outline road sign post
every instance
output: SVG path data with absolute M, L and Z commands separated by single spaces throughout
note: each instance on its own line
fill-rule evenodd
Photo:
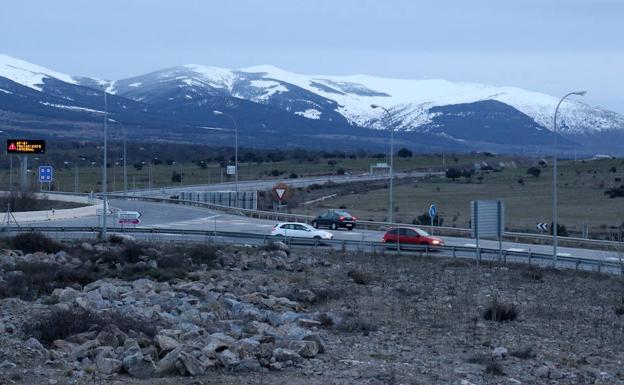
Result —
M 39 181 L 41 185 L 41 189 L 42 189 L 43 183 L 48 183 L 48 191 L 52 190 L 51 189 L 51 184 L 54 180 L 53 175 L 53 167 L 51 166 L 39 166 Z
M 430 227 L 431 227 L 430 231 L 433 236 L 434 219 L 437 214 L 437 209 L 435 205 L 436 204 L 431 204 L 429 208 L 428 215 L 429 213 L 430 219 Z
M 289 186 L 282 182 L 279 182 L 273 187 L 272 192 L 274 197 L 278 202 L 278 208 L 281 206 L 283 201 L 290 195 L 290 191 Z
M 479 241 L 481 237 L 497 237 L 499 242 L 499 260 L 502 260 L 502 237 L 504 233 L 504 202 L 501 200 L 491 200 L 487 201 L 471 201 L 471 224 L 472 236 L 476 238 L 477 256 L 477 262 L 479 263 L 481 258 Z

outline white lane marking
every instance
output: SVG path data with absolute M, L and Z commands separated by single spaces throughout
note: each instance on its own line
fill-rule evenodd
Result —
M 569 253 L 557 253 L 557 256 L 569 257 L 572 255 Z
M 468 244 L 464 244 L 465 247 L 476 247 L 476 244 L 466 243 Z
M 507 249 L 508 251 L 517 252 L 521 252 L 526 251 L 526 249 L 520 248 L 511 248 Z
M 198 225 L 201 224 L 214 223 L 216 218 L 220 215 L 214 215 L 212 216 L 204 217 L 190 220 L 175 222 L 165 223 L 152 225 L 152 227 L 164 227 L 168 228 L 180 226 Z

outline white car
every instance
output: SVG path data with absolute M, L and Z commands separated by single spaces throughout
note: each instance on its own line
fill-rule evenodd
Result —
M 333 234 L 329 232 L 323 230 L 319 230 L 307 224 L 302 223 L 290 222 L 276 224 L 271 231 L 271 235 L 274 236 L 297 237 L 304 238 L 320 239 L 329 240 L 333 239 Z

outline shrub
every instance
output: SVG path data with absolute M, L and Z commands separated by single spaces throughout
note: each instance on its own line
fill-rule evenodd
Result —
M 448 169 L 447 169 L 445 174 L 446 178 L 452 179 L 454 181 L 458 178 L 462 176 L 462 171 L 458 169 L 454 168 L 450 168 Z
M 570 236 L 568 234 L 567 228 L 565 225 L 557 223 L 557 235 L 562 237 L 566 237 Z M 549 229 L 550 227 L 550 234 L 553 235 L 553 223 L 551 223 Z
M 25 334 L 36 338 L 45 345 L 51 345 L 53 341 L 60 339 L 64 339 L 72 335 L 86 331 L 96 324 L 100 323 L 100 319 L 95 315 L 82 309 L 75 308 L 73 309 L 56 309 L 48 313 L 33 318 L 33 320 L 25 325 L 24 330 Z
M 541 281 L 543 278 L 543 273 L 542 269 L 530 266 L 528 269 L 524 271 L 523 275 L 528 278 L 532 280 Z
M 486 365 L 485 369 L 485 373 L 494 375 L 498 376 L 502 376 L 505 374 L 502 366 L 499 362 L 492 360 Z
M 413 156 L 412 151 L 406 148 L 401 148 L 398 152 L 397 154 L 399 158 L 410 158 Z
M 72 268 L 54 263 L 32 262 L 23 262 L 16 265 L 13 270 L 5 275 L 5 280 L 0 283 L 0 298 L 11 297 L 18 297 L 25 300 L 33 300 L 39 298 L 40 296 L 49 294 L 56 288 L 71 286 L 75 284 L 84 285 L 94 281 L 100 278 L 100 274 L 89 270 L 83 267 L 77 268 Z
M 182 181 L 182 177 L 183 177 L 182 173 L 181 173 L 174 171 L 172 172 L 171 181 L 173 183 L 181 183 Z
M 138 243 L 134 242 L 130 242 L 123 248 L 122 254 L 123 262 L 130 263 L 135 263 L 139 262 L 140 258 L 143 254 L 143 247 Z
M 114 234 L 109 236 L 109 242 L 113 244 L 121 244 L 124 242 L 124 238 L 120 236 Z
M 430 226 L 431 224 L 431 218 L 428 213 L 423 213 L 413 220 L 412 223 L 416 225 Z M 442 226 L 444 220 L 439 215 L 435 215 L 433 219 L 433 225 L 436 226 Z
M 527 170 L 527 174 L 528 174 L 534 177 L 539 177 L 541 173 L 541 169 L 537 167 L 531 167 Z
M 198 264 L 205 264 L 209 266 L 213 266 L 216 264 L 218 247 L 206 245 L 196 245 L 191 247 L 186 251 L 186 255 L 191 258 L 192 262 Z
M 32 232 L 30 233 L 22 233 L 12 238 L 10 242 L 13 248 L 21 250 L 26 253 L 31 253 L 39 251 L 50 253 L 55 253 L 64 249 L 63 245 L 41 233 Z
M 517 349 L 513 349 L 510 351 L 510 355 L 516 357 L 516 358 L 525 359 L 535 358 L 536 356 L 531 346 L 525 346 Z
M 348 276 L 357 284 L 364 285 L 366 285 L 372 282 L 373 278 L 371 274 L 367 272 L 361 270 L 353 269 L 348 272 Z
M 137 318 L 114 311 L 101 314 L 96 314 L 85 310 L 81 308 L 71 308 L 69 309 L 55 309 L 49 312 L 41 314 L 33 319 L 31 322 L 25 324 L 24 329 L 25 334 L 36 338 L 44 344 L 49 346 L 56 340 L 61 339 L 65 339 L 70 336 L 91 330 L 99 331 L 110 325 L 114 325 L 126 334 L 132 331 L 142 333 L 152 338 L 156 335 L 157 329 L 153 322 L 149 322 L 144 319 Z
M 518 317 L 519 313 L 518 309 L 515 305 L 511 304 L 507 304 L 498 302 L 498 300 L 493 300 L 483 313 L 483 317 L 487 320 L 497 321 L 498 322 L 513 321 Z
M 350 333 L 361 332 L 365 335 L 368 335 L 369 332 L 375 331 L 379 328 L 369 319 L 365 319 L 361 316 L 353 314 L 349 314 L 337 325 L 335 325 L 337 330 L 344 332 Z
M 614 187 L 605 191 L 604 194 L 605 195 L 609 196 L 609 198 L 624 197 L 624 185 L 622 185 L 618 187 Z

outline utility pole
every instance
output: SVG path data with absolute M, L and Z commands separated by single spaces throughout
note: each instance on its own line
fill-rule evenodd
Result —
M 107 122 L 108 118 L 107 113 L 107 92 L 105 87 L 104 89 L 104 146 L 103 163 L 102 186 L 103 198 L 102 227 L 102 231 L 101 233 L 103 240 L 107 240 L 107 213 L 108 209 L 107 188 Z

